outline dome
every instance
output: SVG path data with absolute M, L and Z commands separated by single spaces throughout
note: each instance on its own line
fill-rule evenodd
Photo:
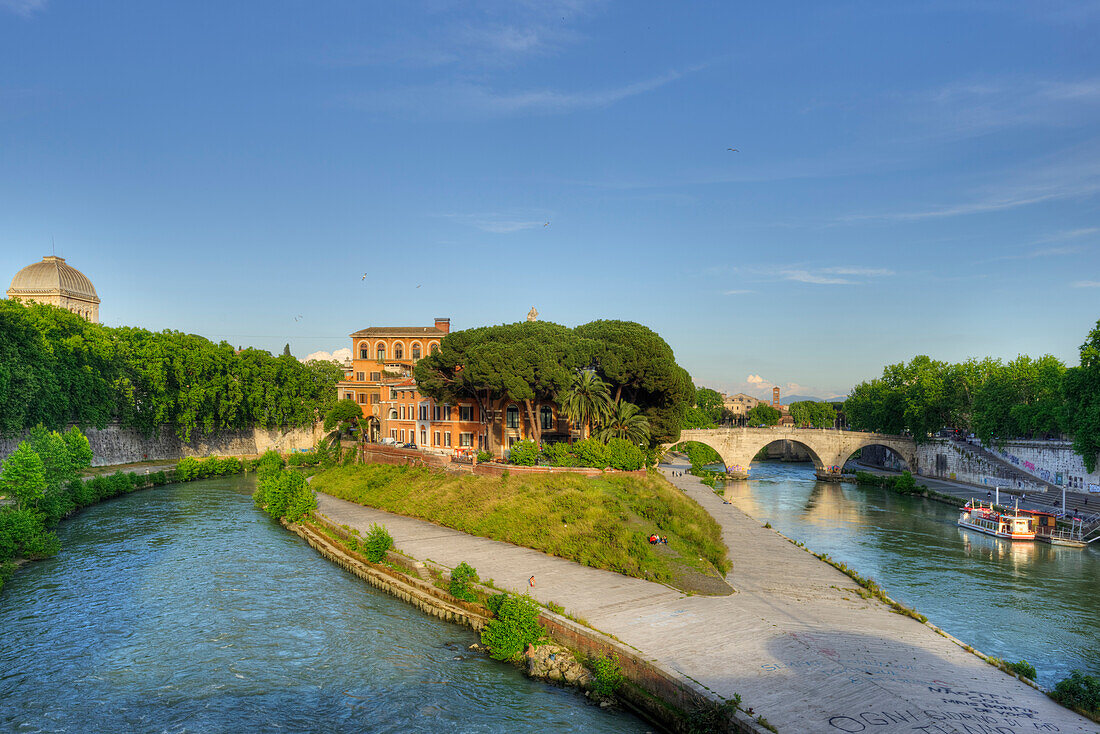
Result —
M 26 266 L 14 276 L 7 294 L 10 297 L 56 295 L 64 296 L 94 303 L 100 302 L 94 287 L 89 279 L 79 271 L 67 264 L 63 258 L 55 256 L 45 256 L 42 261 Z

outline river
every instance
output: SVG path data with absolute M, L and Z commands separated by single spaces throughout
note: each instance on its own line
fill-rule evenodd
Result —
M 60 556 L 22 568 L 0 593 L 0 731 L 188 732 L 307 731 L 436 732 L 643 732 L 651 728 L 633 715 L 591 707 L 577 692 L 526 679 L 516 668 L 467 651 L 477 638 L 473 631 L 434 619 L 371 587 L 328 562 L 251 505 L 252 478 L 248 476 L 208 480 L 143 491 L 89 508 L 57 528 L 63 549 Z
M 1040 684 L 1051 686 L 1074 670 L 1100 674 L 1100 554 L 1095 548 L 1073 549 L 1038 543 L 1011 542 L 956 527 L 958 511 L 933 500 L 895 495 L 884 489 L 816 481 L 811 464 L 758 462 L 751 465 L 748 481 L 728 482 L 724 495 L 738 508 L 819 553 L 823 552 L 878 582 L 890 596 L 926 615 L 930 621 L 986 654 L 1012 661 L 1026 659 L 1036 667 Z

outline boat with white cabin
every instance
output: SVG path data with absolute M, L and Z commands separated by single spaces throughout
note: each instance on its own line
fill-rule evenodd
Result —
M 1029 513 L 1017 510 L 998 510 L 993 503 L 986 504 L 979 501 L 971 500 L 963 506 L 957 525 L 997 537 L 1014 540 L 1031 541 L 1036 537 L 1034 517 Z

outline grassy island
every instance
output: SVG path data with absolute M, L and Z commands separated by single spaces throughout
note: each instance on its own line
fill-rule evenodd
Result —
M 331 468 L 315 475 L 310 486 L 317 491 L 363 505 L 430 521 L 467 533 L 524 546 L 590 566 L 657 581 L 694 593 L 727 594 L 731 591 L 721 577 L 731 567 L 718 525 L 704 510 L 658 475 L 621 477 L 607 476 L 590 478 L 568 472 L 495 478 L 451 474 L 440 470 L 375 464 Z M 667 537 L 667 545 L 651 545 L 647 540 L 652 532 Z

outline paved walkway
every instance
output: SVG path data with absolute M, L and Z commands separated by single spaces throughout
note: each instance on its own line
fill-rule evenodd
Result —
M 857 596 L 854 582 L 730 505 L 691 475 L 672 478 L 670 473 L 688 468 L 682 464 L 662 469 L 672 482 L 719 519 L 734 565 L 726 580 L 739 592 L 727 597 L 690 597 L 656 584 L 594 569 L 533 551 L 319 495 L 319 511 L 335 522 L 366 530 L 372 522 L 384 523 L 403 552 L 453 567 L 465 560 L 500 587 L 523 593 L 532 574 L 537 580 L 532 594 L 543 603 L 552 601 L 639 650 L 662 667 L 685 674 L 725 698 L 740 693 L 745 707 L 751 707 L 785 734 L 817 732 L 927 732 L 961 734 L 991 734 L 1028 731 L 1100 732 L 1099 726 L 1060 707 L 1043 694 L 1001 672 L 925 626 Z

